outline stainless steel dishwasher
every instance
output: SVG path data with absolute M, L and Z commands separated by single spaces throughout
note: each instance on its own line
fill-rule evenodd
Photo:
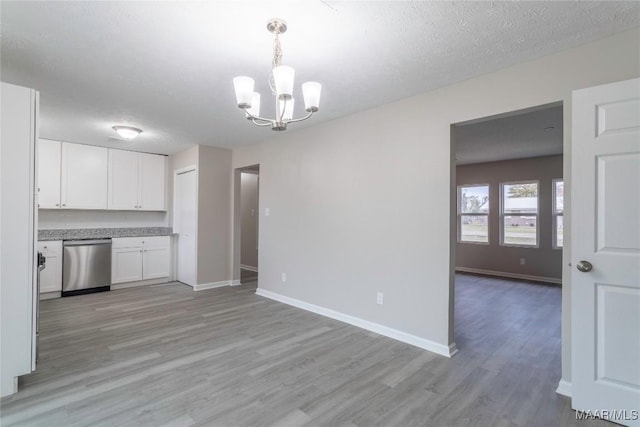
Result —
M 111 278 L 111 239 L 96 239 L 94 240 L 69 240 L 63 241 L 63 272 L 62 297 L 88 293 L 106 291 L 110 290 Z

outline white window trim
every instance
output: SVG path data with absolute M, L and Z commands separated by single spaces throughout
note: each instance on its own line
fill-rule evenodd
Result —
M 552 248 L 558 250 L 562 250 L 564 245 L 564 238 L 563 241 L 563 246 L 557 246 L 557 225 L 558 217 L 564 217 L 564 208 L 561 213 L 557 213 L 556 206 L 556 182 L 564 182 L 564 178 L 557 178 L 552 180 Z M 563 202 L 564 200 L 564 193 L 563 195 Z
M 533 248 L 539 248 L 540 240 L 540 225 L 539 221 L 540 217 L 540 185 L 539 180 L 526 180 L 522 181 L 510 181 L 500 182 L 499 194 L 499 222 L 500 220 L 499 229 L 500 233 L 499 245 L 506 247 Z M 536 244 L 534 245 L 512 244 L 504 242 L 504 219 L 505 215 L 504 210 L 504 185 L 517 185 L 519 184 L 537 184 L 537 205 L 535 217 L 536 217 Z M 525 215 L 528 216 L 535 216 L 533 215 Z
M 490 194 L 491 185 L 487 183 L 488 184 L 461 184 L 457 186 L 457 242 L 462 244 L 485 245 L 490 245 L 490 224 L 489 217 L 491 210 L 489 205 L 488 213 L 461 213 L 461 188 L 463 187 L 467 188 L 472 187 L 487 187 Z M 461 225 L 461 219 L 463 215 L 466 216 L 487 216 L 487 242 L 471 241 L 465 241 L 461 240 L 462 236 Z M 489 203 L 490 201 L 490 195 L 489 196 Z

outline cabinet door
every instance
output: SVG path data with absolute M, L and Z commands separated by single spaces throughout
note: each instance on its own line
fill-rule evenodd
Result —
M 62 208 L 75 209 L 107 209 L 108 168 L 108 152 L 107 148 L 62 142 L 62 175 L 61 194 Z
M 60 292 L 62 289 L 62 241 L 44 241 L 42 242 L 38 242 L 38 251 L 42 253 L 46 260 L 45 267 L 40 273 L 40 293 L 55 292 Z
M 165 194 L 166 190 L 165 186 L 166 156 L 140 153 L 139 181 L 140 194 L 139 199 L 140 205 L 142 210 L 148 210 L 161 211 L 166 210 L 165 201 Z
M 128 248 L 112 248 L 112 284 L 143 280 L 142 279 L 142 247 L 130 247 Z
M 145 238 L 143 249 L 143 278 L 146 279 L 162 278 L 170 276 L 170 238 L 167 236 L 157 236 L 155 237 L 149 237 Z
M 60 208 L 60 185 L 61 181 L 60 177 L 61 169 L 61 142 L 55 141 L 40 139 L 38 145 L 38 208 L 51 208 L 56 209 Z
M 108 209 L 129 210 L 133 210 L 138 209 L 139 205 L 138 200 L 138 160 L 139 158 L 138 153 L 129 151 L 109 149 L 108 152 L 109 159 L 108 172 Z

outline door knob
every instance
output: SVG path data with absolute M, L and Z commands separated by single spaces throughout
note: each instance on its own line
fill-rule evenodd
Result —
M 579 261 L 576 265 L 577 269 L 581 272 L 590 272 L 593 268 L 592 264 L 590 262 L 582 260 L 583 261 Z

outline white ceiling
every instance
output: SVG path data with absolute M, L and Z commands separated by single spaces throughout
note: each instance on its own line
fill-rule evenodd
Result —
M 555 105 L 544 108 L 538 108 L 531 110 L 514 112 L 501 117 L 475 121 L 467 124 L 456 125 L 455 129 L 456 151 L 456 163 L 459 165 L 562 154 L 563 150 L 563 105 Z
M 301 0 L 293 2 L 243 1 L 191 2 L 54 2 L 1 2 L 1 80 L 38 89 L 41 94 L 41 135 L 48 138 L 169 154 L 195 144 L 229 147 L 250 144 L 273 135 L 269 129 L 252 127 L 236 107 L 231 79 L 237 75 L 253 76 L 266 104 L 273 38 L 265 29 L 267 19 L 277 16 L 288 21 L 289 31 L 282 36 L 283 62 L 296 68 L 297 89 L 302 81 L 317 80 L 324 84 L 320 111 L 314 118 L 296 126 L 303 127 L 430 90 L 571 47 L 640 25 L 640 2 L 341 2 L 325 0 Z M 112 124 L 133 125 L 145 131 L 135 142 L 113 140 Z

